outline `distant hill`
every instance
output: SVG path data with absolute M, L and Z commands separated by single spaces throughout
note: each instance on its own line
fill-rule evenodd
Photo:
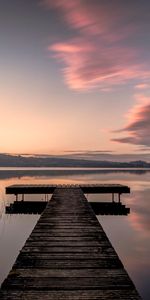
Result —
M 47 156 L 30 156 L 16 155 L 18 156 L 7 154 L 0 154 L 0 167 L 72 167 L 103 168 L 150 168 L 150 163 L 144 161 L 138 160 L 140 161 L 122 162 L 107 161 L 98 160 L 94 160 L 66 158 L 58 156 L 51 156 L 53 155 Z

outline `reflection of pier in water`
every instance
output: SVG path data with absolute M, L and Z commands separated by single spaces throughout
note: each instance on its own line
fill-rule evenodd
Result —
M 2 285 L 0 295 L 2 300 L 33 299 L 64 300 L 94 300 L 99 299 L 104 300 L 130 300 L 139 300 L 141 299 L 137 292 L 135 287 L 124 268 L 118 256 L 97 219 L 83 192 L 94 193 L 118 193 L 119 197 L 118 203 L 114 203 L 114 197 L 112 197 L 113 202 L 109 205 L 121 205 L 120 198 L 121 193 L 130 193 L 129 187 L 118 185 L 102 185 L 90 186 L 83 186 L 56 186 L 52 187 L 48 186 L 15 186 L 7 188 L 6 192 L 10 194 L 15 194 L 17 199 L 19 193 L 24 195 L 30 192 L 35 193 L 36 190 L 39 194 L 45 190 L 45 194 L 50 194 L 53 188 L 53 193 L 51 200 L 46 203 L 43 202 L 46 207 L 32 232 L 21 251 L 12 269 Z M 19 202 L 15 201 L 16 205 L 24 205 L 25 201 Z
M 8 206 L 6 206 L 6 213 L 9 214 L 41 214 L 44 210 L 46 208 L 47 202 L 41 201 L 14 201 L 14 203 L 12 203 Z M 128 208 L 120 202 L 119 203 L 115 202 L 109 203 L 111 202 L 89 202 L 93 210 L 96 215 L 127 215 L 130 213 L 130 209 Z

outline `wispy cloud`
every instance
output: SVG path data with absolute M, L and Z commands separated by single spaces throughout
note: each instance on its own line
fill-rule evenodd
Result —
M 53 51 L 54 55 L 63 65 L 63 72 L 66 82 L 70 88 L 79 90 L 90 89 L 96 87 L 98 87 L 102 89 L 109 88 L 115 85 L 122 84 L 129 80 L 137 78 L 138 79 L 141 75 L 145 77 L 149 76 L 149 72 L 141 71 L 142 66 L 132 62 L 136 55 L 133 50 L 126 49 L 126 47 L 122 48 L 115 46 L 107 47 L 89 40 L 81 38 L 78 38 L 66 43 L 60 43 L 50 46 L 48 50 Z
M 136 96 L 138 102 L 128 114 L 128 121 L 127 125 L 123 128 L 115 132 L 118 133 L 125 134 L 125 136 L 123 137 L 112 139 L 114 141 L 121 143 L 126 143 L 138 145 L 142 145 L 148 147 L 150 147 L 150 134 L 149 136 L 150 130 L 150 98 L 142 95 L 137 95 L 139 96 Z
M 62 41 L 49 46 L 49 51 L 61 62 L 65 81 L 70 88 L 77 90 L 85 90 L 97 87 L 104 91 L 112 87 L 120 84 L 124 84 L 131 80 L 136 80 L 138 81 L 150 77 L 150 72 L 144 62 L 140 60 L 140 54 L 136 47 L 129 45 L 128 40 L 139 30 L 137 22 L 132 23 L 132 17 L 134 20 L 134 9 L 131 14 L 129 5 L 124 6 L 122 1 L 116 5 L 114 1 L 110 2 L 81 0 L 54 0 L 43 0 L 42 2 L 50 9 L 56 10 L 57 12 L 72 32 L 72 37 L 66 40 L 62 35 Z M 136 14 L 137 20 L 140 14 L 137 6 Z
M 146 83 L 140 83 L 136 85 L 135 86 L 134 88 L 138 90 L 144 90 L 150 88 L 150 84 Z

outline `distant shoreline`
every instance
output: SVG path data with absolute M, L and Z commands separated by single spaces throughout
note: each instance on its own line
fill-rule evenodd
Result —
M 102 158 L 98 160 L 90 159 L 77 158 L 61 157 L 55 156 L 39 157 L 35 156 L 25 157 L 20 155 L 16 156 L 15 156 L 8 154 L 0 154 L 0 168 L 36 168 L 34 169 L 41 168 L 49 169 L 56 168 L 67 168 L 71 169 L 72 168 L 76 169 L 78 168 L 82 168 L 89 169 L 87 168 L 102 169 L 112 169 L 110 168 L 117 169 L 123 168 L 126 169 L 131 168 L 131 169 L 135 168 L 142 169 L 149 169 L 150 167 L 150 162 L 143 160 L 120 161 L 112 159 L 102 159 Z
M 0 171 L 10 170 L 14 171 L 24 170 L 30 171 L 35 170 L 42 170 L 40 171 L 49 170 L 69 170 L 67 171 L 76 170 L 121 170 L 148 170 L 146 171 L 150 170 L 150 167 L 31 167 L 33 166 L 27 167 L 23 167 L 19 166 L 13 167 L 5 166 L 7 167 L 2 166 L 2 168 L 0 165 Z

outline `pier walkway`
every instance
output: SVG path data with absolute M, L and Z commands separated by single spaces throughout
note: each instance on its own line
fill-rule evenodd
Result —
M 0 292 L 0 299 L 11 300 L 17 300 L 21 299 L 26 300 L 108 300 L 139 300 L 141 299 L 137 292 L 135 287 L 124 268 L 120 260 L 107 237 L 102 227 L 99 223 L 82 190 L 78 187 L 64 187 L 66 188 L 57 187 L 35 227 L 27 240 L 6 280 L 3 283 Z

